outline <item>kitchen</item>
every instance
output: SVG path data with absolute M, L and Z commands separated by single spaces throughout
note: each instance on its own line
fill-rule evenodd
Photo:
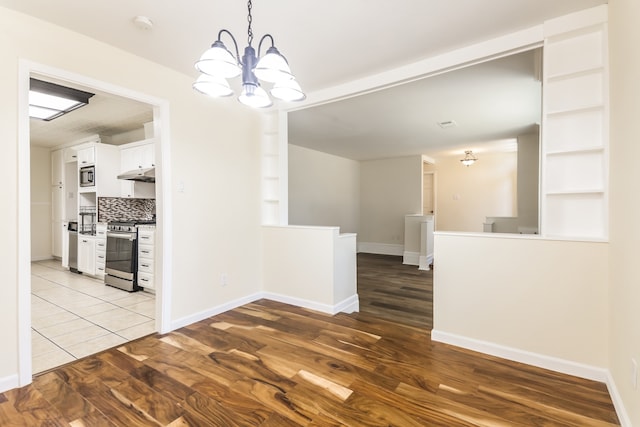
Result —
M 155 231 L 156 205 L 155 182 L 156 155 L 151 106 L 101 93 L 97 93 L 88 105 L 50 121 L 31 118 L 32 150 L 32 229 L 41 231 L 32 233 L 32 324 L 33 372 L 37 373 L 127 341 L 155 332 Z M 46 194 L 45 188 L 51 188 L 49 201 L 37 195 Z M 101 133 L 87 136 L 86 132 L 96 130 Z

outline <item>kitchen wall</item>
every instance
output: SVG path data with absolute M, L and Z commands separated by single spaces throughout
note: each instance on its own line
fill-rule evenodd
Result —
M 359 162 L 344 158 L 289 144 L 288 152 L 289 178 L 289 225 L 300 225 L 339 226 L 342 233 L 357 233 L 359 228 L 360 198 L 360 166 Z
M 214 100 L 198 94 L 191 88 L 192 78 L 78 34 L 0 7 L 0 105 L 0 141 L 3 147 L 0 169 L 3 203 L 14 208 L 0 210 L 0 232 L 3 238 L 0 248 L 0 269 L 3 273 L 3 297 L 0 303 L 0 342 L 4 343 L 0 357 L 0 388 L 15 384 L 19 367 L 18 352 L 18 314 L 16 302 L 18 298 L 18 201 L 18 89 L 20 58 L 169 101 L 169 121 L 161 124 L 169 133 L 160 137 L 165 149 L 161 163 L 171 180 L 161 183 L 169 188 L 167 200 L 158 200 L 158 215 L 170 214 L 160 219 L 172 227 L 171 241 L 166 251 L 171 268 L 166 270 L 173 285 L 168 313 L 172 324 L 257 292 L 261 288 L 260 261 L 260 207 L 259 114 L 242 106 L 233 98 Z M 223 288 L 219 282 L 221 274 L 227 274 L 229 284 Z
M 48 259 L 51 257 L 52 239 L 51 229 L 52 225 L 51 184 L 51 168 L 50 151 L 48 148 L 36 147 L 32 147 L 31 152 L 30 172 L 31 182 L 31 261 Z
M 436 171 L 436 216 L 435 226 L 437 231 L 482 232 L 486 216 L 510 217 L 517 216 L 517 152 L 484 153 L 480 152 L 476 154 L 479 160 L 469 167 L 462 166 L 459 160 L 464 156 L 440 158 L 433 166 L 427 169 Z
M 610 259 L 611 265 L 609 277 L 610 288 L 609 349 L 610 369 L 632 424 L 640 427 L 640 388 L 633 389 L 631 379 L 631 358 L 640 364 L 640 285 L 638 279 L 637 256 L 640 239 L 640 169 L 637 165 L 637 160 L 640 156 L 639 138 L 640 134 L 640 52 L 636 43 L 640 38 L 640 3 L 636 0 L 617 0 L 609 2 L 610 21 L 609 26 L 611 67 L 610 72 L 611 95 L 610 194 Z

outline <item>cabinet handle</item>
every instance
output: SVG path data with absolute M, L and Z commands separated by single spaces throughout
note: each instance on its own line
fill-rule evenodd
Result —
M 142 250 L 140 251 L 144 254 L 148 254 L 151 252 L 147 250 Z
M 141 264 L 141 266 L 147 268 L 151 266 L 148 264 Z

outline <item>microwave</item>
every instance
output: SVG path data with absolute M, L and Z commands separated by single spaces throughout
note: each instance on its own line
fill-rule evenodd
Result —
M 95 166 L 88 166 L 79 168 L 79 187 L 90 187 L 95 186 Z

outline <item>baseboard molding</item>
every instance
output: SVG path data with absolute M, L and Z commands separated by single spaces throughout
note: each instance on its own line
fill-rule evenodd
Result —
M 471 350 L 538 367 L 551 370 L 557 372 L 592 380 L 607 383 L 609 374 L 607 369 L 579 363 L 563 359 L 526 351 L 489 342 L 473 339 L 458 335 L 436 330 L 431 331 L 431 340 L 453 345 Z
M 174 320 L 171 324 L 171 330 L 174 330 L 225 312 L 241 306 L 258 300 L 264 297 L 264 295 L 261 291 L 229 302 L 182 318 Z
M 19 387 L 19 377 L 16 373 L 15 375 L 11 375 L 3 378 L 0 378 L 0 393 Z
M 408 265 L 420 266 L 420 256 L 419 252 L 415 252 L 405 251 L 403 253 L 403 264 Z
M 359 311 L 359 298 L 357 294 L 342 301 L 334 305 L 325 304 L 303 299 L 270 292 L 266 292 L 262 294 L 262 298 L 313 310 L 333 315 L 342 312 L 350 313 L 355 311 Z
M 429 255 L 425 256 L 420 256 L 419 259 L 419 270 L 423 270 L 428 271 L 430 270 L 430 266 L 433 262 L 433 255 Z
M 616 385 L 612 375 L 608 370 L 606 384 L 620 423 L 621 427 L 633 427 L 630 419 Z
M 357 245 L 357 251 L 360 253 L 365 253 L 385 255 L 402 256 L 404 252 L 404 245 L 392 244 L 379 243 L 365 242 L 359 242 Z

